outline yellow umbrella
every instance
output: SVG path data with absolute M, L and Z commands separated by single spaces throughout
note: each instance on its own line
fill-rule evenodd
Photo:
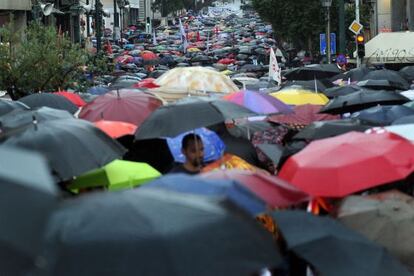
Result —
M 226 69 L 228 70 L 221 71 L 220 73 L 224 75 L 228 75 L 226 76 L 233 74 L 234 72 L 230 70 Z
M 323 94 L 300 88 L 288 88 L 277 92 L 269 94 L 272 96 L 280 100 L 286 104 L 291 105 L 303 105 L 307 104 L 320 105 L 324 105 L 328 103 L 329 99 Z
M 197 48 L 190 48 L 186 51 L 191 52 L 200 52 L 201 50 Z
M 239 89 L 229 77 L 209 68 L 201 67 L 185 67 L 183 68 L 179 67 L 168 71 L 156 80 L 155 83 L 160 86 L 160 90 L 171 90 L 184 92 L 188 93 L 192 92 L 217 93 L 230 93 L 238 91 Z

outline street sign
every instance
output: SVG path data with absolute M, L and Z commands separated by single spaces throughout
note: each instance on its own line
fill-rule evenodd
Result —
M 359 34 L 363 27 L 362 25 L 355 20 L 354 20 L 349 27 L 349 30 L 353 32 L 355 35 Z
M 327 46 L 326 39 L 326 35 L 327 34 L 324 33 L 320 34 L 320 54 L 322 55 L 326 55 L 326 50 Z M 331 33 L 331 54 L 334 55 L 336 54 L 336 33 Z

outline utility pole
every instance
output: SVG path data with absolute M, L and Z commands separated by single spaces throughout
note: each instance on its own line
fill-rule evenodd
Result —
M 359 0 L 355 0 L 355 5 L 356 19 L 355 19 L 357 23 L 360 23 L 360 5 Z M 357 67 L 358 69 L 361 65 L 361 59 L 358 55 L 358 45 L 356 41 L 356 48 L 357 58 L 356 56 L 357 62 Z
M 341 54 L 345 54 L 346 43 L 345 34 L 345 5 L 344 0 L 338 0 L 339 10 L 339 53 Z
M 331 64 L 331 37 L 330 32 L 331 34 L 330 17 L 330 8 L 332 4 L 332 0 L 322 0 L 322 6 L 327 8 L 327 24 L 326 43 L 326 53 L 328 61 L 328 64 Z
M 115 42 L 119 39 L 118 35 L 119 29 L 119 19 L 117 11 L 117 1 L 115 0 L 113 0 L 114 12 L 114 20 L 113 27 L 114 25 L 113 32 L 113 38 Z
M 101 50 L 102 46 L 101 36 L 102 38 L 102 10 L 103 6 L 100 0 L 95 0 L 95 31 L 97 47 L 97 53 L 98 55 Z
M 88 11 L 86 14 L 86 23 L 87 37 L 90 37 L 90 15 Z M 86 0 L 86 5 L 89 5 L 89 0 Z

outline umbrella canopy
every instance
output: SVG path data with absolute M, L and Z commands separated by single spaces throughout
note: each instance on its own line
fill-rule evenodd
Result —
M 414 124 L 414 115 L 409 115 L 411 116 L 405 116 L 400 118 L 396 120 L 391 124 L 395 125 L 401 125 L 410 124 Z
M 257 113 L 265 114 L 278 113 L 283 113 L 285 114 L 293 112 L 292 108 L 287 105 L 281 101 L 269 95 L 251 91 L 246 90 L 226 95 L 222 98 L 245 107 Z
M 25 104 L 31 108 L 37 108 L 45 106 L 47 107 L 64 110 L 69 112 L 72 114 L 77 113 L 78 107 L 65 97 L 58 95 L 50 93 L 36 93 L 20 98 L 19 101 Z
M 400 94 L 406 97 L 412 101 L 414 100 L 414 89 L 410 90 L 408 90 L 406 91 L 400 92 Z
M 0 148 L 0 219 L 2 223 L 0 234 L 0 272 L 5 275 L 22 275 L 26 274 L 33 264 L 42 244 L 42 238 L 48 218 L 51 213 L 58 205 L 58 193 L 55 185 L 48 171 L 49 169 L 45 160 L 40 154 L 10 147 L 2 146 Z
M 155 110 L 163 104 L 160 99 L 150 94 L 146 93 L 128 90 L 120 90 L 118 91 L 112 91 L 98 97 L 90 103 L 83 107 L 79 115 L 80 118 L 93 122 L 105 119 L 105 120 L 120 121 L 134 124 L 138 126 Z
M 361 235 L 350 230 L 331 218 L 325 217 L 317 217 L 305 212 L 295 211 L 286 211 L 282 212 L 275 212 L 271 215 L 275 220 L 283 236 L 287 243 L 287 248 L 312 265 L 321 275 L 336 275 L 340 276 L 351 275 L 370 275 L 374 276 L 411 275 L 408 271 L 382 247 L 370 241 Z
M 390 106 L 377 106 L 362 110 L 352 114 L 352 118 L 358 119 L 368 124 L 375 125 L 390 125 L 396 120 L 405 116 L 414 115 L 414 110 L 408 107 L 401 105 L 392 105 Z
M 181 193 L 201 195 L 211 197 L 220 198 L 226 198 L 234 203 L 254 216 L 265 211 L 266 209 L 266 205 L 264 201 L 254 193 L 236 181 L 227 179 L 225 180 L 209 179 L 189 176 L 182 174 L 174 174 L 165 176 L 142 187 L 142 189 L 151 188 L 160 188 Z
M 175 162 L 185 163 L 186 159 L 184 155 L 181 150 L 182 148 L 182 141 L 185 136 L 189 134 L 196 134 L 200 136 L 203 142 L 204 162 L 209 162 L 214 161 L 221 158 L 224 152 L 225 148 L 225 144 L 216 133 L 205 128 L 200 128 L 190 132 L 186 132 L 174 138 L 167 138 L 167 142 L 171 152 L 174 158 Z
M 69 119 L 75 119 L 73 115 L 68 112 L 63 110 L 46 107 L 39 108 L 28 110 L 16 110 L 9 113 L 0 117 L 0 129 L 4 132 L 23 127 L 27 127 L 31 125 L 34 121 L 39 122 L 50 120 Z
M 121 157 L 125 152 L 124 148 L 92 124 L 84 120 L 64 119 L 59 120 L 52 120 L 35 122 L 29 127 L 15 131 L 10 136 L 6 133 L 1 137 L 4 141 L 1 144 L 15 146 L 42 153 L 47 159 L 54 175 L 60 180 L 66 180 L 102 166 L 117 158 Z
M 299 190 L 285 181 L 275 176 L 268 175 L 268 174 L 261 171 L 252 172 L 252 171 L 232 169 L 233 170 L 217 170 L 201 174 L 201 177 L 211 179 L 216 179 L 233 180 L 238 182 L 247 189 L 266 202 L 267 205 L 272 208 L 284 208 L 306 201 L 309 199 L 308 195 Z
M 280 264 L 280 256 L 269 235 L 246 214 L 227 201 L 204 198 L 199 196 L 172 192 L 154 188 L 112 193 L 100 193 L 87 197 L 81 197 L 65 204 L 56 212 L 50 222 L 47 237 L 56 258 L 54 263 L 47 267 L 50 275 L 212 275 L 223 275 L 230 271 L 238 275 L 247 275 L 260 270 L 265 267 L 273 267 Z M 162 259 L 164 265 L 159 265 Z
M 106 86 L 96 86 L 89 88 L 87 91 L 87 93 L 94 95 L 101 95 L 106 93 L 110 91 L 110 88 Z
M 357 91 L 361 90 L 361 87 L 354 85 L 349 85 L 347 86 L 342 86 L 329 88 L 324 91 L 324 94 L 329 98 L 335 98 L 335 97 L 347 95 Z
M 179 89 L 185 92 L 198 91 L 212 92 L 227 93 L 235 92 L 239 90 L 229 77 L 211 69 L 206 68 L 202 67 L 187 67 L 183 68 L 175 68 L 168 71 L 156 80 L 155 83 L 163 88 L 174 89 Z
M 137 126 L 133 124 L 124 122 L 117 121 L 113 121 L 102 120 L 95 122 L 94 121 L 95 126 L 102 130 L 104 132 L 109 136 L 112 138 L 116 139 L 127 135 L 132 135 L 136 132 Z
M 154 83 L 155 79 L 153 78 L 147 78 L 139 82 L 132 86 L 132 88 L 150 88 L 148 89 L 154 88 L 158 88 L 159 86 Z
M 325 105 L 329 100 L 324 94 L 315 92 L 297 87 L 293 86 L 286 88 L 274 93 L 271 93 L 270 95 L 280 100 L 286 104 L 291 105 L 303 105 L 307 104 L 320 105 Z
M 187 131 L 193 130 L 197 128 L 209 126 L 223 122 L 227 119 L 243 118 L 246 117 L 257 116 L 258 114 L 236 104 L 221 100 L 214 100 L 210 101 L 199 101 L 187 103 L 166 105 L 158 109 L 149 116 L 138 129 L 135 134 L 135 138 L 140 140 L 163 137 L 174 137 Z
M 103 187 L 109 190 L 118 190 L 132 188 L 146 183 L 161 176 L 159 172 L 146 163 L 142 163 L 120 160 L 115 160 L 101 168 L 94 170 L 76 178 L 68 187 L 71 190 L 77 190 L 85 188 L 99 187 Z
M 377 90 L 389 90 L 393 91 L 398 90 L 406 90 L 407 86 L 395 81 L 389 80 L 374 80 L 368 79 L 370 80 L 364 80 L 357 83 L 358 86 L 365 88 Z
M 8 100 L 0 99 L 0 116 L 4 115 L 14 110 L 26 110 L 30 109 L 28 106 L 18 101 L 14 101 Z
M 371 126 L 362 124 L 359 120 L 353 119 L 341 119 L 343 120 L 318 121 L 314 122 L 306 127 L 293 137 L 294 139 L 311 140 L 316 140 L 323 139 L 340 135 L 348 132 L 355 131 L 363 132 L 371 128 Z
M 339 116 L 335 116 L 326 114 L 320 114 L 319 112 L 323 106 L 317 105 L 311 105 L 304 105 L 294 106 L 294 114 L 279 115 L 274 115 L 269 117 L 268 120 L 272 122 L 286 124 L 290 125 L 305 126 L 310 124 L 315 121 L 323 121 L 334 120 L 339 119 Z
M 258 168 L 239 157 L 235 155 L 227 153 L 225 153 L 223 157 L 220 159 L 214 162 L 209 164 L 202 169 L 202 172 L 209 172 L 217 170 L 228 169 L 234 169 L 245 170 L 254 171 L 261 170 Z
M 392 70 L 382 69 L 381 70 L 377 70 L 371 71 L 367 74 L 366 74 L 362 80 L 387 80 L 396 83 L 402 87 L 402 90 L 408 90 L 410 86 L 408 82 L 397 72 Z
M 313 196 L 336 197 L 343 197 L 347 195 L 384 184 L 403 179 L 412 173 L 414 169 L 414 147 L 411 142 L 397 135 L 391 133 L 373 134 L 368 134 L 356 132 L 351 132 L 339 136 L 312 142 L 302 151 L 289 158 L 280 171 L 279 176 L 297 187 Z
M 160 61 L 158 55 L 150 51 L 142 51 L 140 55 L 143 60 L 144 65 L 154 65 L 159 64 Z
M 77 94 L 71 92 L 63 91 L 57 91 L 59 92 L 54 92 L 54 94 L 62 96 L 68 99 L 69 100 L 78 107 L 82 107 L 82 106 L 86 105 L 86 102 Z
M 406 66 L 399 70 L 400 75 L 410 83 L 412 83 L 414 80 L 414 66 Z
M 293 81 L 288 81 L 285 83 L 283 85 L 284 88 L 294 86 L 300 86 L 307 90 L 323 92 L 327 89 L 328 89 L 324 83 L 320 80 L 310 80 L 306 81 L 298 80 L 291 80 Z
M 340 69 L 334 64 L 313 64 L 303 67 L 295 68 L 288 71 L 284 74 L 284 77 L 289 80 L 309 80 L 329 78 L 341 73 Z
M 341 79 L 345 81 L 355 82 L 363 80 L 363 78 L 371 71 L 365 66 L 360 66 L 362 67 L 351 69 L 351 70 L 337 75 L 331 78 L 336 80 Z
M 359 196 L 352 196 L 347 198 L 342 202 L 337 215 L 340 222 L 371 240 L 383 246 L 414 271 L 414 237 L 409 229 L 413 229 L 414 217 L 414 209 L 412 205 L 400 200 L 377 200 L 370 198 Z
M 381 104 L 384 105 L 394 105 L 406 103 L 409 99 L 399 94 L 393 92 L 380 90 L 379 91 L 373 90 L 368 90 L 364 89 L 344 96 L 340 96 L 333 99 L 321 109 L 320 113 L 321 112 L 333 114 L 341 114 L 350 112 L 354 112 Z

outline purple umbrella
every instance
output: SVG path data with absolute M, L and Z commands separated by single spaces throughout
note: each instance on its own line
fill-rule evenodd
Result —
M 257 113 L 261 114 L 282 113 L 284 114 L 293 113 L 293 109 L 281 101 L 269 95 L 247 90 L 243 90 L 238 92 L 227 95 L 223 97 L 226 100 L 238 104 L 247 108 Z

